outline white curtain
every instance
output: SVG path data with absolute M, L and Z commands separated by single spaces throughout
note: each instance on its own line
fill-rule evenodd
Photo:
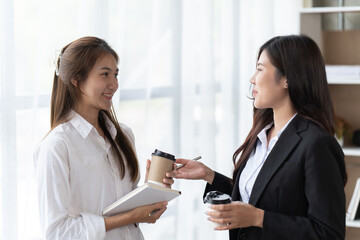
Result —
M 63 46 L 81 36 L 94 35 L 105 39 L 120 54 L 120 88 L 114 101 L 119 120 L 130 126 L 134 132 L 142 176 L 144 176 L 146 159 L 150 157 L 155 148 L 172 153 L 177 157 L 191 158 L 202 155 L 201 161 L 216 170 L 228 176 L 232 174 L 232 154 L 244 139 L 251 125 L 252 104 L 248 98 L 249 80 L 255 68 L 257 50 L 261 44 L 272 36 L 283 34 L 298 33 L 298 12 L 302 1 L 272 0 L 249 1 L 245 0 L 85 0 L 50 0 L 0 0 L 0 215 L 0 239 L 41 239 L 32 153 L 35 146 L 49 130 L 49 106 L 55 58 Z M 173 187 L 182 191 L 182 196 L 170 203 L 167 211 L 156 224 L 140 224 L 146 239 L 227 239 L 227 232 L 208 231 L 202 198 L 204 183 L 200 181 L 177 180 Z

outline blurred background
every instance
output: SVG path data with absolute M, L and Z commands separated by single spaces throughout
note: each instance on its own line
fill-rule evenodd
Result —
M 249 81 L 255 69 L 258 48 L 267 40 L 276 35 L 300 33 L 300 9 L 311 1 L 292 0 L 97 0 L 0 0 L 0 223 L 0 239 L 22 239 L 29 240 L 42 239 L 38 217 L 38 206 L 32 154 L 35 147 L 50 129 L 50 97 L 56 60 L 61 48 L 71 41 L 84 36 L 97 36 L 106 40 L 120 55 L 119 89 L 114 99 L 118 120 L 130 126 L 135 134 L 136 146 L 142 177 L 140 183 L 144 182 L 145 164 L 155 148 L 171 153 L 177 157 L 190 158 L 201 155 L 201 161 L 212 168 L 228 176 L 232 176 L 232 155 L 242 142 L 250 129 L 252 121 L 252 102 L 248 98 L 250 85 Z M 205 183 L 198 181 L 176 180 L 173 188 L 182 190 L 182 196 L 169 203 L 168 210 L 155 225 L 141 224 L 145 239 L 157 240 L 164 239 L 227 239 L 228 232 L 210 232 L 206 220 L 202 197 Z M 314 6 L 324 4 L 330 5 L 339 1 L 314 1 Z

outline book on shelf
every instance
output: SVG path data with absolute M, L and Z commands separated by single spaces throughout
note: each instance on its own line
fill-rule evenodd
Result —
M 351 198 L 348 208 L 347 215 L 347 220 L 353 221 L 352 220 L 360 219 L 360 203 L 359 205 L 360 199 L 360 178 L 358 178 L 356 182 L 352 197 Z
M 105 216 L 110 216 L 125 212 L 135 208 L 141 206 L 152 204 L 163 201 L 169 201 L 181 195 L 181 192 L 173 189 L 168 188 L 158 185 L 150 183 L 144 183 L 143 185 L 138 187 L 126 195 L 105 208 L 104 207 L 103 214 Z
M 360 81 L 360 65 L 326 65 L 326 73 L 328 78 L 340 78 L 345 80 L 350 79 L 359 79 Z

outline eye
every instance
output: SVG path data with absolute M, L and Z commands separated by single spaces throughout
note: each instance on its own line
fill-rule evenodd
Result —
M 106 76 L 106 78 L 109 74 L 110 73 L 106 72 L 101 74 L 102 76 Z
M 118 73 L 115 73 L 114 76 L 116 79 L 118 77 Z

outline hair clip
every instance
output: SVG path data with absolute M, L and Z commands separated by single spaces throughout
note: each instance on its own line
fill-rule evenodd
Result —
M 59 54 L 57 62 L 56 61 L 55 72 L 56 76 L 59 76 L 59 71 L 61 60 L 62 55 L 62 51 L 60 51 L 60 54 Z

